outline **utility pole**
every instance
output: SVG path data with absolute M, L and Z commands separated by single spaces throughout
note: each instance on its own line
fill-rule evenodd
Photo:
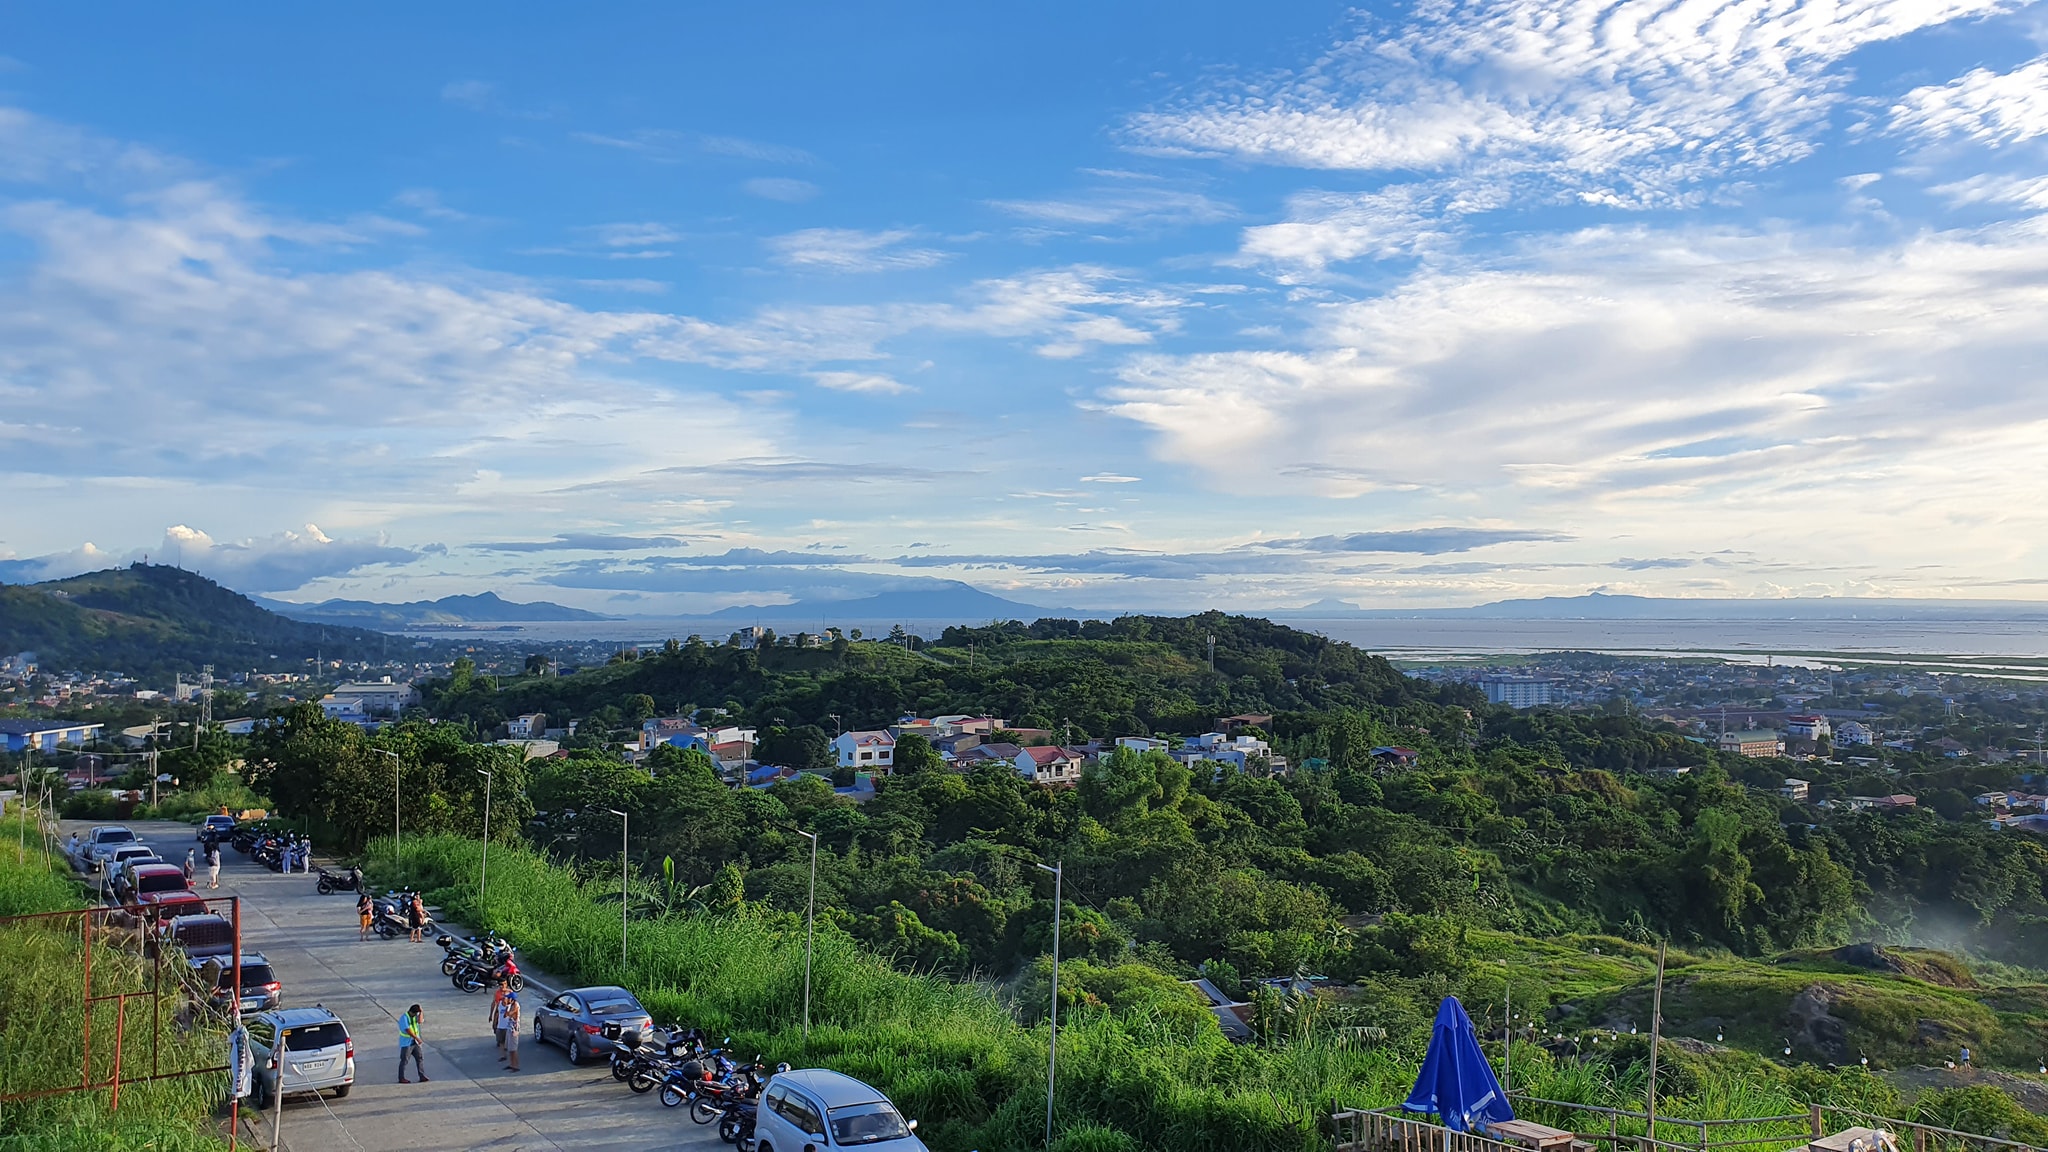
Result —
M 479 876 L 479 899 L 480 907 L 484 902 L 487 886 L 487 872 L 491 794 L 494 775 L 491 771 L 483 769 L 475 770 L 486 779 L 486 793 L 483 817 L 483 832 Z
M 1048 1071 L 1048 1096 L 1045 1137 L 1048 1149 L 1052 1146 L 1055 1096 L 1059 985 L 1061 911 L 1063 899 L 1063 862 L 1058 862 L 1051 868 L 1040 863 L 1036 867 L 1055 876 L 1053 951 L 1050 1010 L 1050 1029 Z
M 810 884 L 806 923 L 806 953 L 803 1022 L 803 1043 L 807 1051 L 810 1026 L 811 989 L 815 908 L 816 872 L 819 837 L 815 832 L 800 831 L 798 833 L 811 841 Z
M 627 962 L 627 921 L 629 872 L 628 853 L 629 816 L 626 812 L 618 810 L 608 810 L 612 814 L 619 815 L 622 820 L 622 839 L 621 854 L 622 876 L 621 949 L 621 983 L 626 979 L 625 969 Z
M 201 706 L 199 723 L 202 728 L 210 726 L 213 720 L 212 710 L 213 702 L 213 665 L 205 664 L 202 669 L 200 680 Z M 198 742 L 195 736 L 195 749 Z
M 1213 673 L 1215 666 L 1215 638 L 1213 633 L 1207 635 L 1207 663 L 1209 668 Z
M 1666 948 L 1665 942 L 1660 940 L 1659 944 L 1655 987 L 1653 995 L 1652 1027 L 1646 1108 L 1646 1135 L 1653 1148 L 1656 1137 L 1656 1100 L 1659 1047 L 1661 1035 L 1661 998 L 1664 979 Z

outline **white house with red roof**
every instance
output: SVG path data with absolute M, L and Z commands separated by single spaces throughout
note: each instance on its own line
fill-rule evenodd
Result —
M 1080 781 L 1086 756 L 1077 749 L 1054 746 L 1033 746 L 1019 749 L 1013 762 L 1020 775 L 1026 779 L 1040 784 L 1072 785 Z
M 893 767 L 893 755 L 896 739 L 888 731 L 851 731 L 839 734 L 832 743 L 839 767 L 860 770 L 879 771 L 887 775 Z

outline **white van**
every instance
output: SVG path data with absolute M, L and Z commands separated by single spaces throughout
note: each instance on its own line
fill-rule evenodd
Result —
M 245 1018 L 255 1064 L 253 1089 L 258 1107 L 265 1107 L 282 1096 L 331 1090 L 336 1098 L 347 1097 L 355 1077 L 355 1057 L 352 1040 L 344 1024 L 330 1011 L 317 1005 L 312 1007 L 274 1009 Z

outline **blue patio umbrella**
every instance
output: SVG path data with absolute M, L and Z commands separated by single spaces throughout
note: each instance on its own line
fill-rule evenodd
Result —
M 1481 1050 L 1471 1020 L 1456 997 L 1446 997 L 1440 1004 L 1430 1044 L 1413 1090 L 1400 1107 L 1407 1112 L 1436 1113 L 1447 1127 L 1459 1131 L 1470 1131 L 1475 1127 L 1514 1119 L 1514 1114 L 1487 1059 Z

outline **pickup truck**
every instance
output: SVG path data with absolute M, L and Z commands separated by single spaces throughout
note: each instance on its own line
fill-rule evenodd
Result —
M 138 838 L 132 830 L 124 826 L 114 825 L 110 826 L 96 826 L 90 829 L 80 844 L 78 858 L 74 863 L 83 871 L 97 871 L 107 856 L 117 847 L 137 842 Z

